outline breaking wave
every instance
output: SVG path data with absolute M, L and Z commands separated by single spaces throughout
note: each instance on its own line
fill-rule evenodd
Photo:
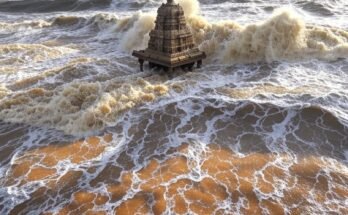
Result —
M 326 27 L 307 25 L 296 12 L 289 9 L 280 9 L 276 10 L 270 19 L 259 23 L 243 26 L 233 21 L 226 20 L 216 23 L 210 23 L 203 18 L 197 15 L 199 9 L 197 1 L 188 1 L 182 0 L 182 4 L 185 10 L 185 13 L 188 18 L 188 23 L 193 32 L 196 43 L 199 45 L 200 49 L 204 51 L 212 58 L 218 59 L 222 63 L 232 64 L 235 63 L 246 63 L 264 61 L 270 62 L 279 60 L 294 61 L 304 59 L 312 59 L 316 58 L 320 59 L 331 60 L 348 57 L 348 32 L 342 29 L 335 29 Z M 132 38 L 124 47 L 127 51 L 144 48 L 148 41 L 148 33 L 153 27 L 153 20 L 156 18 L 149 18 L 152 14 L 147 14 L 139 17 L 126 34 L 126 38 Z
M 309 59 L 315 59 L 334 60 L 348 57 L 348 32 L 343 29 L 336 29 L 331 27 L 317 26 L 306 24 L 303 20 L 297 13 L 290 9 L 285 8 L 276 10 L 268 20 L 262 21 L 256 24 L 244 25 L 239 24 L 231 20 L 225 20 L 214 23 L 209 22 L 199 15 L 200 10 L 198 1 L 180 0 L 179 2 L 183 7 L 188 20 L 188 24 L 192 31 L 196 42 L 200 49 L 206 52 L 212 60 L 227 64 L 261 62 L 262 61 L 270 62 L 275 61 L 295 61 Z M 77 25 L 81 28 L 88 26 L 94 25 L 98 26 L 99 31 L 103 31 L 107 34 L 118 34 L 121 39 L 120 46 L 124 51 L 130 52 L 135 49 L 141 49 L 146 48 L 149 38 L 149 32 L 154 27 L 155 13 L 143 13 L 139 12 L 130 17 L 122 17 L 109 13 L 102 13 L 84 17 L 72 16 L 61 16 L 48 20 L 44 20 L 28 23 L 22 23 L 8 24 L 13 26 L 26 25 L 40 27 L 62 26 Z M 7 23 L 1 23 L 4 27 Z
M 347 214 L 348 184 L 348 61 L 347 56 L 346 1 L 290 0 L 293 10 L 288 8 L 277 9 L 290 2 L 281 0 L 277 1 L 177 0 L 184 8 L 188 23 L 197 45 L 209 55 L 202 68 L 189 71 L 178 69 L 169 74 L 144 65 L 145 72 L 139 72 L 138 61 L 128 53 L 146 47 L 155 18 L 155 10 L 164 1 L 150 0 L 79 0 L 46 1 L 40 0 L 0 2 L 0 18 L 0 214 L 162 214 Z
M 43 71 L 38 75 L 28 77 L 17 81 L 0 92 L 3 98 L 0 108 L 0 119 L 12 122 L 32 123 L 36 125 L 47 125 L 71 133 L 79 133 L 104 128 L 106 124 L 116 120 L 119 113 L 145 101 L 152 101 L 158 96 L 167 93 L 167 87 L 159 83 L 154 84 L 150 83 L 141 85 L 129 76 L 130 83 L 111 88 L 112 82 L 100 82 L 92 83 L 84 81 L 77 83 L 72 80 L 84 74 L 88 74 L 88 67 L 76 67 L 77 62 L 68 63 L 63 66 Z M 230 20 L 213 23 L 207 21 L 199 15 L 200 8 L 198 1 L 179 0 L 179 2 L 184 8 L 188 21 L 189 26 L 192 30 L 196 42 L 202 50 L 208 54 L 210 62 L 225 63 L 227 64 L 282 61 L 294 61 L 317 58 L 331 60 L 348 57 L 348 32 L 344 30 L 318 26 L 306 25 L 299 15 L 288 9 L 282 9 L 275 11 L 272 17 L 257 24 L 242 25 Z M 88 26 L 98 26 L 97 38 L 102 40 L 104 35 L 117 35 L 114 40 L 123 51 L 130 52 L 135 49 L 141 49 L 146 47 L 149 38 L 148 33 L 154 26 L 155 14 L 138 12 L 129 17 L 119 17 L 112 13 L 100 13 L 84 16 L 64 16 L 60 15 L 46 20 L 1 24 L 15 28 L 22 25 L 42 28 L 74 26 L 74 30 Z M 0 54 L 4 57 L 0 60 L 1 66 L 0 73 L 14 73 L 18 71 L 21 65 L 58 58 L 79 51 L 65 46 L 50 46 L 50 40 L 39 44 L 6 44 L 0 45 Z M 55 83 L 48 86 L 35 86 L 41 81 L 57 74 L 64 76 L 61 80 L 56 79 Z M 87 59 L 79 59 L 86 63 L 91 62 Z M 274 91 L 283 89 L 267 88 Z
M 38 125 L 44 125 L 65 131 L 66 133 L 78 135 L 104 128 L 107 125 L 113 124 L 121 113 L 133 107 L 142 103 L 154 101 L 158 96 L 162 96 L 167 93 L 168 87 L 159 83 L 153 84 L 141 78 L 124 84 L 122 79 L 117 78 L 103 83 L 88 83 L 74 82 L 58 87 L 53 90 L 48 90 L 41 88 L 32 88 L 23 92 L 15 93 L 3 99 L 0 105 L 0 118 L 4 119 L 11 122 L 17 122 Z
M 60 57 L 67 54 L 75 52 L 76 50 L 70 48 L 64 47 L 51 47 L 40 44 L 0 44 L 0 55 L 3 57 L 0 60 L 0 64 L 4 66 L 13 66 L 17 64 L 26 64 L 30 62 L 38 62 L 56 58 Z

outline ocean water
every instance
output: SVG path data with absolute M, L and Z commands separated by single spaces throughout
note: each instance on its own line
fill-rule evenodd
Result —
M 145 72 L 140 72 L 137 60 L 131 56 L 131 51 L 146 48 L 150 31 L 153 27 L 157 8 L 165 1 L 145 0 L 1 0 L 0 5 L 0 214 L 229 214 L 348 214 L 348 0 L 200 0 L 176 0 L 183 6 L 188 25 L 199 48 L 208 55 L 201 68 L 191 72 L 177 70 L 171 75 L 145 67 Z

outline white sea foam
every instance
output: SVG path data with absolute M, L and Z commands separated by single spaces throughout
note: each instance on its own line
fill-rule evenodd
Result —
M 37 214 L 44 212 L 81 214 L 87 211 L 124 214 L 137 212 L 141 214 L 155 213 L 172 214 L 180 213 L 199 214 L 229 213 L 234 214 L 271 213 L 328 213 L 341 214 L 346 211 L 347 187 L 348 97 L 347 84 L 348 60 L 339 58 L 346 57 L 347 32 L 345 28 L 345 1 L 297 2 L 290 7 L 276 10 L 289 2 L 280 1 L 224 2 L 178 0 L 182 5 L 197 43 L 208 55 L 203 67 L 192 72 L 175 71 L 170 79 L 164 74 L 158 74 L 145 66 L 146 73 L 138 73 L 137 60 L 129 55 L 132 50 L 146 47 L 149 31 L 153 28 L 156 9 L 162 2 L 149 0 L 122 2 L 115 0 L 113 9 L 104 10 L 34 14 L 23 15 L 29 20 L 24 21 L 16 14 L 0 15 L 0 23 L 3 27 L 0 95 L 0 185 L 0 213 Z M 99 136 L 87 137 L 93 132 Z M 309 13 L 310 7 L 318 9 Z M 319 14 L 334 13 L 324 17 Z M 27 124 L 20 127 L 15 122 Z M 14 64 L 8 59 L 16 59 Z

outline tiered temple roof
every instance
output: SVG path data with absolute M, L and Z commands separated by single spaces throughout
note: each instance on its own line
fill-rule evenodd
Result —
M 192 68 L 196 61 L 199 68 L 202 64 L 202 60 L 206 57 L 205 53 L 200 51 L 195 45 L 194 43 L 192 34 L 189 28 L 187 27 L 183 9 L 179 4 L 175 4 L 173 0 L 167 0 L 167 4 L 162 4 L 158 10 L 158 14 L 155 23 L 155 28 L 150 33 L 150 39 L 147 50 L 135 51 L 131 54 L 139 59 L 140 67 L 141 71 L 143 71 L 143 65 L 144 61 L 149 61 L 150 67 L 156 66 L 160 66 L 171 70 L 176 67 L 185 66 Z

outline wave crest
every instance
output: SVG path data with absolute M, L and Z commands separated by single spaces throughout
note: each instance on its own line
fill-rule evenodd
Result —
M 344 30 L 318 26 L 313 26 L 307 25 L 297 13 L 289 9 L 285 8 L 276 10 L 270 19 L 261 22 L 257 24 L 252 24 L 243 26 L 231 20 L 227 20 L 216 23 L 210 23 L 197 14 L 199 10 L 198 1 L 186 1 L 181 1 L 185 11 L 189 25 L 193 33 L 196 42 L 200 49 L 206 52 L 211 58 L 216 59 L 222 63 L 232 64 L 237 63 L 246 63 L 264 61 L 269 62 L 282 60 L 291 61 L 316 58 L 330 60 L 348 57 L 348 32 Z M 125 51 L 130 51 L 145 48 L 149 38 L 148 34 L 153 27 L 154 14 L 144 14 L 138 18 L 123 36 L 124 40 L 131 38 L 123 47 Z
M 64 131 L 70 134 L 82 134 L 104 128 L 106 125 L 114 123 L 121 113 L 137 105 L 148 102 L 154 101 L 157 97 L 165 95 L 168 91 L 168 87 L 162 84 L 152 83 L 148 80 L 140 78 L 133 80 L 126 84 L 122 83 L 117 78 L 108 82 L 100 83 L 75 82 L 64 85 L 53 90 L 48 90 L 41 88 L 33 88 L 7 97 L 3 99 L 0 105 L 0 118 L 5 119 L 10 122 L 17 122 L 38 125 L 44 125 Z

